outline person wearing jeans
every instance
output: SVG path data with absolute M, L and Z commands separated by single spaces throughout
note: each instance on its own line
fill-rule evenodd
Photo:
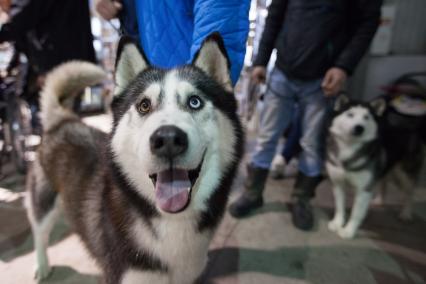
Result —
M 230 213 L 235 217 L 242 217 L 247 215 L 253 210 L 263 205 L 263 192 L 271 163 L 281 134 L 289 126 L 296 102 L 300 109 L 301 136 L 300 145 L 302 149 L 299 159 L 298 172 L 293 192 L 292 221 L 297 228 L 304 230 L 312 229 L 314 222 L 310 200 L 315 194 L 315 189 L 322 179 L 321 175 L 323 164 L 324 132 L 329 100 L 339 92 L 370 44 L 379 23 L 381 0 L 330 1 L 326 0 L 273 0 L 268 10 L 268 15 L 257 55 L 253 64 L 252 77 L 256 82 L 264 81 L 266 74 L 266 67 L 273 49 L 277 48 L 277 61 L 268 81 L 268 85 L 260 120 L 260 125 L 254 153 L 247 167 L 247 176 L 243 193 L 230 207 Z

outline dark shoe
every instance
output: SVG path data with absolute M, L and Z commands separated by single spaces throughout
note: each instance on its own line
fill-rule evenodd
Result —
M 292 217 L 292 221 L 295 227 L 296 227 L 301 230 L 308 231 L 312 230 L 314 223 L 312 208 L 309 202 L 309 200 L 299 199 L 294 202 L 294 203 L 291 208 Z
M 250 214 L 250 212 L 263 206 L 263 198 L 261 195 L 260 197 L 255 199 L 251 199 L 243 194 L 236 201 L 230 205 L 229 210 L 230 214 L 234 217 L 237 218 L 241 218 L 246 216 Z
M 247 176 L 246 181 L 244 185 L 245 189 L 241 196 L 233 203 L 230 205 L 229 210 L 230 213 L 233 217 L 238 218 L 246 216 L 254 210 L 263 206 L 263 198 L 262 196 L 264 188 L 268 175 L 269 169 L 257 168 L 247 165 Z
M 309 200 L 315 196 L 315 190 L 319 183 L 322 181 L 323 177 L 321 176 L 311 177 L 307 176 L 300 172 L 298 172 L 295 183 L 294 190 L 292 194 L 294 201 L 291 209 L 292 217 L 292 221 L 295 227 L 305 231 L 308 231 L 312 229 L 314 224 L 314 219 L 312 209 Z
M 323 179 L 323 176 L 319 176 L 311 177 L 305 175 L 299 171 L 296 176 L 296 179 L 293 192 L 292 193 L 292 197 L 302 199 L 310 199 L 314 197 L 315 195 L 315 190 L 316 188 Z

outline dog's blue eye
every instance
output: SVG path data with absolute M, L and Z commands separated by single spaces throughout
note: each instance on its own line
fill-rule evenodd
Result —
M 188 100 L 188 106 L 192 109 L 197 110 L 201 108 L 203 106 L 203 102 L 201 100 L 198 96 L 191 96 Z

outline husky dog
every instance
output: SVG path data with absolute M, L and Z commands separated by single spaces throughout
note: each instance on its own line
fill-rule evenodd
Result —
M 419 174 L 423 158 L 423 147 L 421 141 L 416 133 L 404 133 L 388 125 L 386 121 L 385 112 L 387 108 L 387 102 L 382 98 L 375 99 L 368 104 L 351 101 L 343 94 L 335 100 L 335 114 L 332 120 L 329 130 L 327 145 L 327 157 L 326 168 L 333 185 L 333 191 L 335 199 L 335 215 L 328 225 L 330 230 L 336 232 L 343 238 L 353 238 L 365 217 L 376 186 L 379 185 L 383 192 L 389 181 L 394 181 L 398 187 L 406 191 L 407 195 L 400 217 L 404 219 L 411 219 L 411 198 L 416 181 Z M 355 198 L 350 218 L 345 225 L 345 191 L 351 187 L 355 192 Z
M 112 105 L 114 122 L 111 135 L 107 135 L 82 123 L 71 110 L 74 98 L 83 87 L 101 81 L 105 76 L 104 72 L 92 64 L 80 62 L 65 63 L 48 75 L 41 99 L 44 134 L 33 169 L 28 178 L 28 213 L 34 235 L 37 263 L 36 278 L 42 279 L 48 276 L 50 270 L 46 250 L 49 234 L 60 210 L 64 212 L 71 225 L 102 270 L 104 283 L 193 283 L 200 276 L 206 263 L 208 246 L 214 231 L 223 215 L 231 185 L 243 152 L 243 132 L 236 112 L 237 104 L 232 91 L 229 69 L 230 65 L 220 34 L 214 33 L 205 40 L 192 64 L 169 70 L 164 70 L 152 67 L 138 46 L 129 39 L 123 39 L 119 42 L 115 79 L 117 87 Z

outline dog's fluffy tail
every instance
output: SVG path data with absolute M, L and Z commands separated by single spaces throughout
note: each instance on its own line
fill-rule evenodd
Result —
M 74 99 L 83 91 L 85 87 L 94 85 L 99 83 L 106 78 L 106 73 L 99 67 L 89 62 L 77 61 L 71 61 L 60 65 L 50 72 L 47 76 L 44 87 L 41 93 L 40 103 L 41 107 L 41 120 L 44 131 L 48 131 L 53 127 L 68 118 L 76 117 L 76 115 L 73 111 Z

